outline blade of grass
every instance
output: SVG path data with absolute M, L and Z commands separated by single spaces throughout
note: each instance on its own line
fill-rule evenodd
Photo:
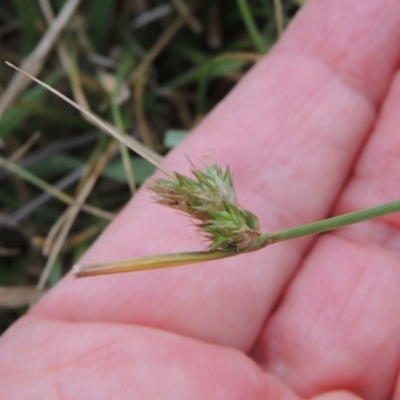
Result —
M 41 298 L 47 291 L 43 291 L 39 292 L 34 286 L 7 286 L 9 287 L 0 286 L 0 308 L 6 308 L 11 309 L 26 306 L 35 302 Z
M 231 53 L 226 53 L 215 57 L 205 62 L 204 63 L 189 70 L 179 76 L 164 84 L 160 88 L 156 89 L 158 93 L 168 92 L 201 79 L 206 70 L 209 70 L 210 78 L 221 76 L 226 74 L 229 72 L 238 70 L 244 66 L 246 62 L 256 62 L 263 56 L 257 53 L 245 52 L 233 52 Z M 222 61 L 214 61 L 221 56 Z M 232 59 L 229 60 L 231 54 Z
M 136 190 L 134 173 L 132 167 L 130 160 L 128 149 L 123 143 L 119 143 L 119 145 L 122 161 L 127 179 L 128 186 L 129 186 L 132 196 Z M 124 128 L 121 114 L 118 106 L 114 100 L 111 101 L 112 106 L 112 110 L 114 123 L 118 130 L 123 134 Z
M 8 158 L 8 162 L 15 163 L 23 157 L 40 137 L 41 136 L 40 132 L 35 132 L 28 140 L 28 141 L 23 145 Z M 0 172 L 2 168 L 3 167 L 0 167 Z
M 38 10 L 37 5 L 29 0 L 16 0 L 13 2 L 16 10 L 22 31 L 21 38 L 23 39 L 22 46 L 22 53 L 25 55 L 32 51 L 38 39 L 38 33 L 39 33 L 37 28 L 40 17 Z
M 174 147 L 178 145 L 188 134 L 189 132 L 185 130 L 175 130 L 169 129 L 166 133 L 164 137 L 164 143 L 165 147 L 169 148 L 169 149 Z
M 21 207 L 13 213 L 5 217 L 0 219 L 0 223 L 6 225 L 11 226 L 15 226 L 30 215 L 36 210 L 41 207 L 53 197 L 48 192 L 44 192 L 39 195 Z M 83 167 L 78 168 L 63 178 L 54 185 L 56 189 L 62 190 L 74 183 L 78 180 L 83 173 Z
M 158 161 L 156 157 L 143 147 L 139 146 L 133 139 L 127 136 L 122 136 L 111 126 L 107 123 L 67 97 L 55 89 L 36 78 L 27 73 L 10 63 L 6 62 L 7 65 L 30 78 L 47 89 L 61 98 L 68 103 L 75 107 L 91 121 L 102 130 L 107 133 L 116 138 L 138 154 L 152 164 L 157 168 L 163 172 L 168 175 L 169 173 Z
M 172 0 L 172 2 L 176 8 L 186 20 L 186 24 L 191 28 L 194 33 L 199 34 L 201 33 L 203 29 L 202 26 L 195 16 L 191 15 L 189 8 L 183 0 Z
M 125 56 L 123 56 L 117 72 L 117 78 L 114 90 L 111 96 L 111 108 L 113 119 L 114 124 L 122 137 L 124 134 L 125 128 L 118 101 L 121 85 L 126 75 L 132 64 L 131 59 L 126 53 Z M 134 194 L 136 190 L 135 184 L 135 180 L 131 162 L 129 157 L 128 148 L 123 143 L 119 143 L 122 160 L 126 174 L 127 179 L 131 194 Z
M 152 132 L 146 120 L 143 103 L 144 101 L 144 91 L 146 83 L 147 74 L 143 74 L 140 78 L 138 78 L 134 84 L 134 109 L 137 121 L 139 132 L 144 142 L 148 147 L 153 148 Z
M 51 185 L 32 174 L 28 171 L 22 168 L 15 164 L 9 162 L 4 158 L 0 155 L 0 166 L 5 168 L 26 181 L 43 190 L 65 203 L 70 204 L 74 203 L 74 199 L 60 190 Z M 114 218 L 114 214 L 97 208 L 86 204 L 81 208 L 91 214 L 108 220 L 112 220 Z
M 137 157 L 130 157 L 130 163 L 132 164 L 132 168 L 135 172 L 135 184 L 141 184 L 154 173 L 154 167 L 150 164 L 141 158 Z M 123 165 L 120 159 L 108 164 L 104 170 L 102 175 L 106 177 L 117 181 L 126 183 L 127 180 Z
M 4 113 L 0 119 L 0 138 L 4 138 L 8 135 L 12 134 L 16 129 L 24 123 L 29 114 L 28 110 L 19 106 L 18 103 L 4 111 Z M 44 99 L 47 92 L 42 86 L 37 86 L 27 91 L 24 95 L 23 95 L 19 104 L 41 104 Z M 62 71 L 60 70 L 52 74 L 46 81 L 49 85 L 55 85 L 58 81 L 63 75 Z
M 87 17 L 88 30 L 92 37 L 98 48 L 98 51 L 102 49 L 107 39 L 108 34 L 109 36 L 113 18 L 115 8 L 116 10 L 117 2 L 114 0 L 104 0 L 100 1 L 96 0 L 92 0 L 88 2 L 87 7 L 88 19 Z
M 165 3 L 158 6 L 156 6 L 143 12 L 132 21 L 131 25 L 132 29 L 137 30 L 144 27 L 149 24 L 160 19 L 165 17 L 173 12 L 173 9 L 171 5 L 167 3 Z
M 106 226 L 106 224 L 102 222 L 95 225 L 93 225 L 83 231 L 77 233 L 68 237 L 68 238 L 65 242 L 64 248 L 66 251 L 70 250 L 74 250 L 75 246 L 80 245 L 84 242 L 91 240 L 102 232 Z
M 34 50 L 22 63 L 22 68 L 33 75 L 37 75 L 41 69 L 48 53 L 49 53 L 64 27 L 69 20 L 71 16 L 75 11 L 81 0 L 67 0 L 64 6 L 53 23 L 42 37 L 42 38 Z M 19 93 L 23 91 L 30 82 L 25 76 L 19 75 L 15 75 L 0 99 L 0 118 L 4 112 L 14 100 Z
M 235 53 L 229 53 L 220 55 L 214 58 L 209 62 L 206 65 L 203 69 L 200 75 L 199 83 L 198 88 L 197 115 L 200 116 L 204 114 L 205 110 L 205 102 L 207 91 L 208 82 L 212 75 L 213 71 L 219 67 L 222 71 L 224 68 L 224 64 L 227 64 L 229 71 L 232 71 L 232 63 L 237 63 L 236 65 L 237 69 L 241 68 L 244 62 L 255 62 L 261 58 L 261 55 L 253 53 L 239 52 Z
M 47 234 L 47 235 L 44 241 L 42 250 L 42 254 L 47 257 L 49 256 L 52 250 L 53 245 L 56 240 L 57 236 L 66 222 L 68 217 L 68 208 L 67 210 L 63 212 L 63 213 L 52 226 Z
M 62 153 L 67 151 L 76 149 L 89 144 L 99 137 L 98 131 L 71 138 L 70 137 L 57 140 L 48 144 L 41 149 L 33 152 L 22 159 L 18 164 L 22 168 L 33 168 L 39 163 L 48 162 L 50 166 L 55 166 L 65 172 L 69 172 L 71 169 L 79 167 L 83 162 L 78 158 L 65 156 Z M 11 174 L 4 170 L 0 172 L 0 181 L 3 180 Z M 62 168 L 65 164 L 70 168 Z
M 275 18 L 278 36 L 278 38 L 280 38 L 283 32 L 284 28 L 284 16 L 282 4 L 281 0 L 274 0 Z
M 40 116 L 44 117 L 50 121 L 57 122 L 65 126 L 77 127 L 82 129 L 86 129 L 90 126 L 86 120 L 81 120 L 83 119 L 76 115 L 71 115 L 63 111 L 58 111 L 56 107 L 52 107 L 50 110 L 48 104 L 43 104 L 31 102 L 17 101 L 13 104 L 20 109 L 25 111 L 33 117 Z
M 247 0 L 237 0 L 237 2 L 241 16 L 247 29 L 254 46 L 257 50 L 259 52 L 263 54 L 266 52 L 266 46 L 263 38 L 259 32 L 251 13 Z

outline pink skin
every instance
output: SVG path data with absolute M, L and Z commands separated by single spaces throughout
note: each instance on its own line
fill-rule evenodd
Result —
M 313 398 L 320 400 L 355 399 L 400 399 L 399 367 L 400 363 L 400 212 L 380 219 L 319 236 L 277 244 L 255 253 L 201 265 L 77 280 L 67 277 L 1 337 L 0 344 L 0 384 L 2 397 L 16 399 L 160 398 L 183 399 L 288 399 Z M 189 167 L 183 152 L 193 159 L 209 155 L 232 168 L 241 205 L 258 214 L 264 231 L 281 229 L 400 198 L 400 78 L 398 72 L 400 57 L 400 2 L 396 0 L 309 0 L 276 47 L 260 61 L 178 149 L 167 156 L 165 167 L 185 172 Z M 148 193 L 141 189 L 81 260 L 82 264 L 146 254 L 182 251 L 201 248 L 195 235 L 184 228 L 189 223 L 172 211 L 150 203 Z

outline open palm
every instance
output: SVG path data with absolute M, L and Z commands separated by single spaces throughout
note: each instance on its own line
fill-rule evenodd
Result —
M 207 264 L 78 280 L 68 276 L 0 339 L 0 383 L 2 398 L 125 399 L 292 399 L 317 397 L 321 399 L 400 398 L 399 368 L 400 362 L 400 213 L 315 237 L 279 243 L 261 251 Z M 396 0 L 309 0 L 277 46 L 247 74 L 232 92 L 180 146 L 191 159 L 210 155 L 231 166 L 240 203 L 259 216 L 264 232 L 282 229 L 400 198 L 400 74 L 400 3 Z M 149 202 L 149 194 L 143 190 L 124 209 L 85 256 L 81 264 L 156 253 L 184 251 L 199 248 L 198 241 L 183 218 L 172 211 Z M 190 167 L 179 149 L 168 156 L 165 166 L 184 173 Z

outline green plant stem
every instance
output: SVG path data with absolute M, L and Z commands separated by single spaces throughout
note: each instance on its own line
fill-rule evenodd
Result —
M 328 231 L 367 220 L 379 217 L 396 212 L 400 211 L 400 200 L 399 200 L 374 207 L 330 218 L 316 222 L 289 229 L 262 235 L 257 241 L 258 248 L 264 247 L 270 244 L 296 238 Z
M 113 121 L 117 129 L 121 135 L 125 135 L 125 128 L 124 123 L 118 101 L 118 98 L 123 80 L 131 66 L 130 58 L 125 54 L 122 59 L 118 72 L 117 77 L 117 81 L 113 92 L 111 96 L 111 109 L 112 113 Z M 135 180 L 131 162 L 130 160 L 128 148 L 124 143 L 120 142 L 119 144 L 122 160 L 131 194 L 134 194 L 136 190 L 135 184 Z
M 128 148 L 126 145 L 120 142 L 119 145 L 123 166 L 125 171 L 127 180 L 131 193 L 133 195 L 136 189 L 135 186 L 135 181 L 132 166 L 130 159 Z M 121 135 L 125 135 L 124 130 L 124 125 L 122 117 L 121 112 L 117 103 L 117 100 L 115 96 L 112 96 L 111 103 L 111 108 L 113 117 L 113 121 L 117 129 Z
M 78 265 L 74 266 L 74 277 L 81 277 L 135 271 L 172 267 L 226 258 L 232 257 L 241 254 L 256 251 L 269 245 L 278 242 L 327 231 L 339 228 L 348 225 L 400 211 L 400 200 L 355 212 L 354 212 L 289 229 L 262 235 L 249 246 L 245 249 L 240 251 L 234 250 L 212 250 L 200 252 L 195 252 L 162 254 L 115 261 L 82 266 Z
M 247 0 L 236 0 L 243 20 L 255 47 L 259 52 L 264 54 L 266 51 L 266 47 L 263 39 L 261 35 L 258 30 L 251 13 L 248 5 Z

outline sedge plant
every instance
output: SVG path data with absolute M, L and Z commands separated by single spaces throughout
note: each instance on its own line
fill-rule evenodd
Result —
M 205 251 L 153 255 L 88 265 L 74 265 L 73 272 L 76 277 L 81 277 L 170 267 L 221 259 L 259 250 L 274 243 L 324 232 L 400 211 L 400 200 L 304 225 L 270 233 L 262 233 L 258 216 L 238 205 L 232 174 L 228 165 L 224 169 L 216 162 L 204 165 L 204 171 L 192 165 L 192 177 L 166 170 L 155 160 L 145 153 L 136 148 L 135 144 L 91 113 L 51 87 L 9 63 L 6 64 L 32 79 L 75 107 L 102 130 L 115 137 L 154 165 L 165 174 L 162 178 L 153 179 L 148 186 L 156 202 L 185 214 L 195 221 L 197 230 L 210 243 Z

